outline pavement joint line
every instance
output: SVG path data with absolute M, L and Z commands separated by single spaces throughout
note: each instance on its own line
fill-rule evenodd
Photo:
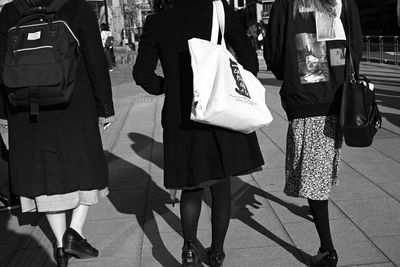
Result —
M 279 150 L 280 151 L 285 154 L 287 153 L 280 147 L 278 143 L 273 140 L 265 131 L 262 127 L 260 130 L 263 135 L 265 135 L 265 137 L 271 141 Z M 267 169 L 271 169 L 273 168 L 269 168 Z
M 142 267 L 143 261 L 143 247 L 144 237 L 145 233 L 147 235 L 145 232 L 144 226 L 146 223 L 146 214 L 149 206 L 148 199 L 150 195 L 150 186 L 147 186 L 145 196 L 146 202 L 145 200 L 144 211 L 144 220 L 141 238 L 140 243 L 140 255 L 138 261 Z M 153 158 L 153 153 L 154 145 L 155 125 L 152 130 L 152 142 L 150 152 L 151 150 L 151 161 Z M 156 124 L 157 112 L 157 108 L 155 108 L 154 110 L 153 108 L 153 121 L 154 125 Z M 147 99 L 151 99 L 149 97 L 152 99 L 156 99 L 158 103 L 158 101 L 159 97 L 147 96 L 146 100 Z M 149 162 L 149 174 L 151 180 L 151 162 Z M 150 182 L 149 180 L 148 183 Z M 157 107 L 157 103 L 156 106 Z
M 297 246 L 290 234 L 287 230 L 284 223 L 278 215 L 276 211 L 273 207 L 273 205 L 271 205 L 270 200 L 265 197 L 265 199 L 272 211 L 275 216 L 279 222 L 280 225 L 283 229 L 289 239 L 292 243 L 293 247 L 294 247 L 297 249 L 296 254 L 297 252 L 299 257 L 300 256 L 303 260 L 304 261 L 303 264 L 305 264 L 305 262 L 308 262 L 308 259 L 303 258 L 302 253 L 299 252 L 303 252 L 306 253 L 301 248 L 297 247 Z M 253 175 L 254 174 L 250 174 L 254 181 L 258 187 L 259 188 L 261 188 L 260 184 L 257 181 Z M 285 249 L 282 245 L 281 247 Z M 281 240 L 284 242 L 287 242 L 285 241 Z M 279 237 L 276 238 L 280 239 Z M 272 231 L 271 234 L 273 234 Z M 269 231 L 268 228 L 267 230 Z
M 370 238 L 361 227 L 358 226 L 353 219 L 348 216 L 337 204 L 333 199 L 329 199 L 332 203 L 344 216 L 345 217 L 358 229 L 373 246 L 387 258 L 390 262 L 396 266 L 396 265 L 386 253 Z M 357 266 L 356 264 L 355 266 Z
M 392 194 L 386 190 L 379 184 L 375 182 L 365 175 L 358 170 L 354 168 L 351 164 L 343 160 L 342 161 L 347 164 L 349 168 L 350 168 L 357 173 L 370 182 L 378 188 L 380 189 L 397 202 L 400 203 L 400 200 L 398 199 Z M 371 199 L 375 199 L 386 198 L 388 197 L 378 197 L 374 198 L 369 198 Z M 381 153 L 389 158 L 391 158 L 390 157 L 379 151 L 377 152 Z M 397 162 L 396 160 L 393 161 Z M 393 160 L 392 157 L 391 159 Z

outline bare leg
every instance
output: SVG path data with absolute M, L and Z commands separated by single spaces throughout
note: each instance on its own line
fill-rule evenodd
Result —
M 85 222 L 88 212 L 89 206 L 85 205 L 79 205 L 78 207 L 74 209 L 72 213 L 72 217 L 70 227 L 80 234 L 84 239 L 83 232 L 83 226 Z
M 56 238 L 57 242 L 57 248 L 63 247 L 63 243 L 62 239 L 66 229 L 66 215 L 65 211 L 61 211 L 63 212 L 50 213 L 46 213 L 46 216 L 50 226 Z

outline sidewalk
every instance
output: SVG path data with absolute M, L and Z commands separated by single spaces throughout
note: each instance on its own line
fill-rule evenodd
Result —
M 97 259 L 69 261 L 71 266 L 179 266 L 182 243 L 179 215 L 179 204 L 174 207 L 168 203 L 169 193 L 163 189 L 162 132 L 160 120 L 163 97 L 148 96 L 130 80 L 131 66 L 120 66 L 112 73 L 114 94 L 118 120 L 102 136 L 109 163 L 111 194 L 90 210 L 85 229 L 86 237 L 101 252 Z M 371 63 L 363 63 L 362 72 L 376 82 L 376 93 L 384 119 L 383 126 L 371 147 L 359 149 L 343 147 L 340 185 L 335 189 L 330 202 L 331 228 L 335 245 L 339 255 L 339 266 L 400 266 L 400 87 L 400 70 L 392 66 L 386 67 Z M 232 179 L 233 210 L 225 247 L 227 256 L 223 266 L 251 267 L 256 266 L 306 266 L 319 247 L 317 234 L 305 200 L 286 197 L 282 192 L 284 181 L 284 161 L 287 121 L 279 99 L 279 82 L 268 72 L 261 59 L 260 81 L 268 88 L 267 102 L 274 116 L 273 124 L 256 131 L 266 163 L 262 172 Z M 35 214 L 25 217 L 0 213 L 0 239 L 0 266 L 53 266 L 51 242 L 53 238 L 46 222 Z M 208 195 L 204 203 L 199 225 L 198 238 L 204 247 L 208 247 L 211 241 L 210 204 Z

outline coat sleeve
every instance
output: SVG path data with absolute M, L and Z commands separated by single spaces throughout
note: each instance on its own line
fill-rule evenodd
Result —
M 81 55 L 83 58 L 94 93 L 96 104 L 97 113 L 99 118 L 112 118 L 114 115 L 114 110 L 112 98 L 112 94 L 110 77 L 100 35 L 100 31 L 97 23 L 97 19 L 95 14 L 89 5 L 86 1 L 82 1 L 83 5 L 80 11 L 79 20 L 80 30 L 78 34 L 78 38 L 80 42 L 80 47 Z
M 350 30 L 351 48 L 353 65 L 356 77 L 360 76 L 359 75 L 359 70 L 360 62 L 362 58 L 363 43 L 361 26 L 359 12 L 357 7 L 355 3 L 355 1 L 347 1 L 347 2 L 349 6 L 350 14 Z
M 143 29 L 143 32 L 139 44 L 138 54 L 133 70 L 132 74 L 134 79 L 136 83 L 140 86 L 147 92 L 154 95 L 160 95 L 165 92 L 164 83 L 164 78 L 156 74 L 155 71 L 159 57 L 158 54 L 156 41 L 154 35 L 154 15 L 149 15 L 146 19 Z
M 275 76 L 279 80 L 283 80 L 284 62 L 285 34 L 286 16 L 280 0 L 277 0 L 273 5 L 271 11 L 266 35 L 264 39 L 264 50 L 263 55 L 267 65 L 268 70 L 271 70 Z
M 231 46 L 234 51 L 238 61 L 245 69 L 256 75 L 259 70 L 258 58 L 255 50 L 252 46 L 250 40 L 247 35 L 235 13 L 225 0 L 223 0 L 224 7 L 226 16 L 225 37 L 226 42 Z
M 3 64 L 4 64 L 7 47 L 7 12 L 9 5 L 8 3 L 7 5 L 5 5 L 0 13 L 0 124 L 7 124 L 7 120 L 6 103 L 7 102 L 4 84 L 3 83 Z

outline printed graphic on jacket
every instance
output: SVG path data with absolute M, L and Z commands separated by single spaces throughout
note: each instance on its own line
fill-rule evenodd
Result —
M 318 42 L 317 38 L 315 33 L 300 33 L 295 35 L 295 41 L 297 53 L 298 65 L 298 70 L 301 84 L 307 84 L 314 83 L 325 82 L 329 81 L 329 73 L 327 60 L 326 41 Z
M 346 57 L 345 59 L 346 52 L 346 48 L 344 47 L 340 48 L 336 48 L 330 49 L 330 65 L 333 66 L 344 66 L 346 62 Z
M 234 78 L 238 87 L 239 88 L 235 88 L 235 91 L 239 94 L 248 98 L 251 99 L 247 88 L 240 73 L 237 63 L 230 59 L 230 65 L 232 72 Z

